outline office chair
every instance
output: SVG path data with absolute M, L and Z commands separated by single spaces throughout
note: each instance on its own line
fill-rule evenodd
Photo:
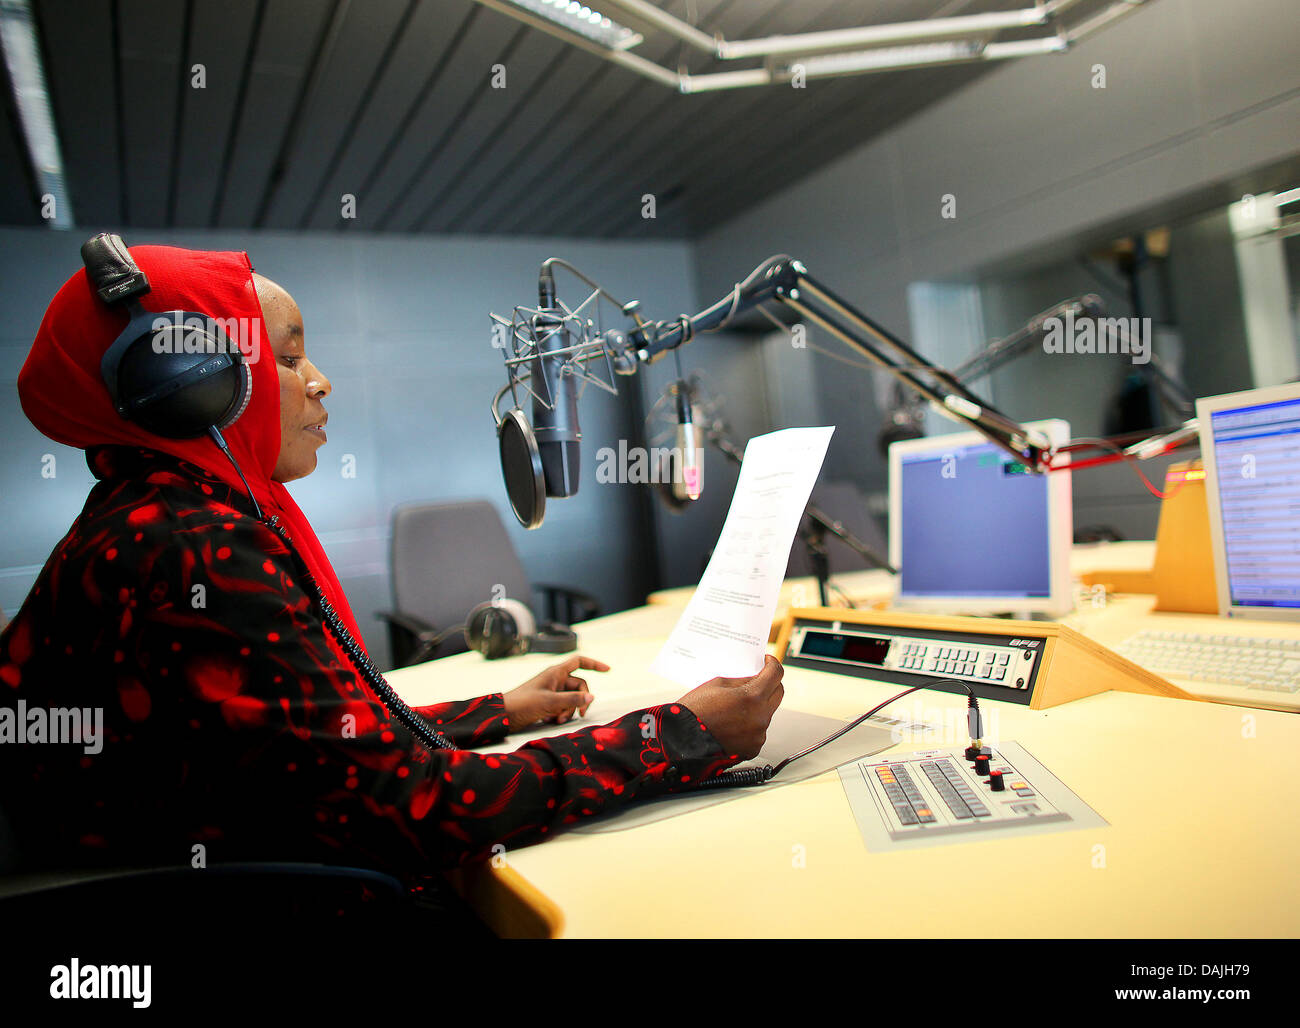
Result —
M 179 932 L 190 936 L 197 926 L 232 928 L 278 925 L 301 930 L 305 924 L 373 928 L 385 932 L 408 930 L 417 933 L 453 929 L 481 939 L 494 936 L 450 888 L 431 881 L 417 900 L 398 878 L 374 869 L 293 861 L 251 861 L 213 864 L 199 870 L 188 866 L 115 866 L 35 870 L 25 864 L 4 809 L 0 804 L 0 922 L 10 932 L 20 928 L 67 936 L 80 944 L 129 933 L 138 939 L 164 939 Z
M 456 502 L 412 504 L 397 507 L 393 513 L 391 555 L 394 609 L 376 614 L 388 624 L 395 668 L 465 651 L 464 638 L 454 631 L 475 605 L 498 598 L 510 598 L 530 604 L 534 589 L 545 597 L 544 619 L 567 625 L 600 615 L 599 601 L 579 589 L 551 584 L 531 584 L 495 506 L 485 499 Z

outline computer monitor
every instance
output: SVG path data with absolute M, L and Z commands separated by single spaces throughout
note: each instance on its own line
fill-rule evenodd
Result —
M 1300 620 L 1300 382 L 1198 399 L 1197 412 L 1220 616 Z
M 890 560 L 899 570 L 896 604 L 904 608 L 971 614 L 1032 613 L 1060 616 L 1073 608 L 1069 564 L 1072 541 L 1072 504 L 1070 471 L 1034 474 L 1007 452 L 975 431 L 894 443 L 890 447 Z M 1062 420 L 1048 420 L 1028 425 L 1056 447 L 1069 441 L 1069 425 Z

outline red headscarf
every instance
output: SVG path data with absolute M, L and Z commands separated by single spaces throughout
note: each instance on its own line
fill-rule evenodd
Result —
M 150 312 L 191 311 L 222 319 L 237 319 L 241 329 L 232 334 L 247 354 L 251 352 L 252 391 L 245 411 L 223 434 L 265 516 L 278 515 L 315 579 L 358 643 L 362 639 L 344 592 L 308 520 L 282 484 L 271 479 L 280 451 L 279 378 L 252 277 L 252 267 L 247 253 L 195 251 L 163 246 L 130 247 L 131 255 L 150 281 L 151 291 L 142 298 L 142 306 Z M 123 306 L 108 307 L 95 295 L 84 268 L 65 282 L 48 307 L 30 353 L 18 377 L 19 396 L 26 416 L 42 433 L 59 442 L 83 449 L 106 444 L 137 446 L 165 452 L 205 469 L 239 492 L 248 493 L 232 465 L 209 437 L 177 440 L 158 436 L 116 414 L 100 371 L 101 357 L 129 321 Z

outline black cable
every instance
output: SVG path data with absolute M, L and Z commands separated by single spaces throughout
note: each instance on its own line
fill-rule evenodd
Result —
M 460 624 L 435 635 L 428 644 L 435 649 L 452 636 L 458 632 L 464 632 L 467 626 L 464 624 Z
M 413 735 L 431 749 L 460 750 L 453 741 L 435 730 L 398 695 L 363 648 L 354 638 L 321 589 L 276 516 L 262 521 L 283 543 L 299 567 L 299 580 L 318 604 L 325 625 L 388 711 L 407 727 Z M 790 764 L 841 737 L 893 702 L 911 693 L 946 681 L 967 690 L 970 708 L 978 715 L 977 699 L 969 685 L 956 679 L 934 678 L 893 696 L 822 740 L 776 764 L 725 772 L 699 783 L 697 789 L 758 785 L 768 781 Z M 213 427 L 210 431 L 248 487 L 241 470 L 217 429 Z M 261 521 L 261 514 L 250 488 L 249 495 Z M 457 629 L 449 629 L 443 636 L 453 634 Z
M 812 753 L 846 734 L 889 705 L 911 693 L 946 682 L 960 687 L 968 693 L 968 706 L 971 711 L 972 741 L 982 736 L 982 720 L 979 713 L 977 697 L 969 685 L 959 680 L 939 677 L 931 679 L 903 691 L 887 699 L 853 721 L 843 726 L 822 740 L 781 761 L 774 767 L 770 764 L 721 773 L 713 778 L 701 780 L 695 788 L 700 789 L 750 786 L 762 784 L 772 779 L 790 764 Z
M 1171 492 L 1167 493 L 1157 488 L 1144 473 L 1139 465 L 1139 458 L 1123 449 L 1110 439 L 1099 437 L 1081 437 L 1071 440 L 1071 444 L 1084 444 L 1103 449 L 1118 455 L 1134 472 L 1139 478 L 1147 490 L 1155 497 L 1162 500 L 1169 498 L 1176 493 L 1181 486 Z M 1166 452 L 1171 452 L 1183 446 L 1177 446 Z M 1184 445 L 1191 445 L 1192 440 L 1188 440 Z
M 299 569 L 299 579 L 320 608 L 325 626 L 352 661 L 358 672 L 374 691 L 386 709 L 410 730 L 413 735 L 431 749 L 460 749 L 450 739 L 435 730 L 402 699 L 385 679 L 364 649 L 354 638 L 326 597 L 276 516 L 264 519 L 259 505 L 241 469 L 218 428 L 214 425 L 209 428 L 210 436 L 230 461 L 245 486 L 257 518 L 280 538 Z M 443 636 L 452 634 L 458 629 L 450 629 Z M 435 643 L 434 647 L 443 640 L 441 635 Z
M 414 656 L 406 658 L 406 666 L 421 662 L 434 656 L 445 641 L 458 633 L 465 633 L 468 624 L 460 624 L 447 629 L 421 641 L 419 646 L 414 652 Z
M 320 608 L 324 624 L 351 660 L 359 673 L 375 692 L 384 707 L 416 737 L 430 749 L 459 750 L 458 746 L 443 734 L 435 730 L 398 695 L 362 647 L 354 638 L 317 583 L 275 516 L 264 522 L 284 543 L 299 566 L 299 579 Z
M 828 579 L 827 583 L 828 589 L 832 589 L 842 597 L 847 604 L 849 609 L 858 609 L 856 603 L 848 593 L 841 587 Z
M 209 429 L 209 434 L 231 463 L 243 483 L 253 507 L 256 519 L 262 520 L 262 511 L 238 463 L 231 452 L 222 434 L 216 425 L 211 425 Z

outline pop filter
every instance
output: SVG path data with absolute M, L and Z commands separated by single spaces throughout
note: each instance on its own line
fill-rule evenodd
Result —
M 543 465 L 535 435 L 522 410 L 513 408 L 503 416 L 498 429 L 500 460 L 507 492 L 515 517 L 528 529 L 538 528 L 544 519 L 546 494 Z

